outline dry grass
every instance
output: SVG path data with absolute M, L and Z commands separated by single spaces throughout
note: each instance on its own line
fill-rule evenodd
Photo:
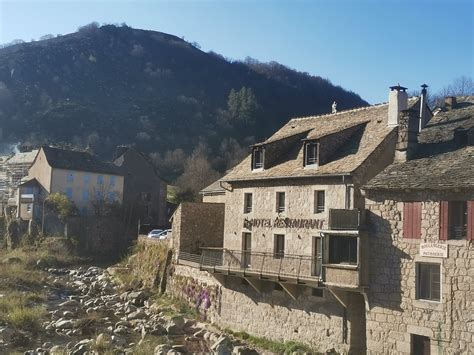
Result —
M 122 272 L 117 274 L 117 276 L 125 286 L 133 288 L 134 284 L 139 280 L 143 286 L 151 288 L 154 287 L 158 276 L 163 271 L 168 249 L 168 243 L 165 241 L 161 242 L 154 242 L 152 243 L 142 242 L 135 244 L 131 251 L 130 255 L 117 265 L 120 266 L 127 266 L 130 272 Z
M 18 329 L 35 332 L 41 329 L 41 320 L 45 317 L 46 313 L 45 307 L 40 304 L 44 302 L 44 297 L 38 293 L 30 293 L 14 291 L 3 294 L 4 295 L 0 299 L 0 323 L 4 323 Z

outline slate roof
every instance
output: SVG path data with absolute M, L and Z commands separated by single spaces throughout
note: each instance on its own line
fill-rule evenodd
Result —
M 216 193 L 225 193 L 225 189 L 221 187 L 220 182 L 218 179 L 211 184 L 200 191 L 200 194 L 205 195 L 205 194 Z
M 352 137 L 336 152 L 329 162 L 315 168 L 303 168 L 303 142 L 296 144 L 272 166 L 262 171 L 251 171 L 251 155 L 248 156 L 220 180 L 225 181 L 261 180 L 265 179 L 341 175 L 349 175 L 365 162 L 370 155 L 396 128 L 387 126 L 388 108 L 388 103 L 376 105 L 330 114 L 292 119 L 272 136 L 260 145 L 277 142 L 298 135 L 302 135 L 302 139 L 315 139 L 342 131 L 355 126 L 360 126 L 360 130 Z M 414 107 L 418 101 L 417 97 L 409 99 L 409 108 Z
M 367 183 L 364 189 L 371 190 L 390 190 L 413 189 L 438 190 L 456 188 L 474 188 L 474 146 L 460 147 L 454 139 L 454 131 L 461 128 L 468 129 L 474 129 L 474 96 L 457 98 L 458 106 L 450 110 L 444 110 L 435 115 L 419 135 L 419 144 L 415 158 L 403 163 L 394 163 Z
M 115 175 L 122 175 L 118 167 L 110 163 L 101 161 L 98 157 L 87 152 L 62 149 L 48 146 L 43 146 L 42 149 L 44 152 L 49 165 L 53 168 L 77 171 L 83 171 L 95 173 Z
M 37 155 L 39 150 L 33 150 L 29 152 L 20 152 L 16 153 L 12 156 L 6 161 L 7 165 L 28 165 L 32 164 L 35 159 Z

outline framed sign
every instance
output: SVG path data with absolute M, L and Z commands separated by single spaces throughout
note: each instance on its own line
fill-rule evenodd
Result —
M 448 254 L 448 245 L 446 244 L 434 243 L 420 243 L 420 256 L 431 257 L 443 258 L 447 258 Z

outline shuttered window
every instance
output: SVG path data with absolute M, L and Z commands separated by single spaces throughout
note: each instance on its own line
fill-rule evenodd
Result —
M 421 202 L 405 202 L 403 210 L 403 237 L 410 239 L 419 239 L 421 236 Z
M 440 201 L 439 234 L 439 239 L 442 240 L 456 239 L 460 240 L 465 239 L 470 240 L 474 240 L 474 201 Z

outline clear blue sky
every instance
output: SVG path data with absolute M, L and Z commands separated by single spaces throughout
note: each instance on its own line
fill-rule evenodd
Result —
M 0 0 L 0 44 L 19 38 L 28 41 L 46 34 L 63 34 L 74 32 L 78 26 L 95 21 L 102 23 L 126 23 L 132 27 L 161 31 L 183 37 L 189 41 L 197 41 L 205 51 L 213 50 L 233 59 L 240 59 L 250 56 L 263 61 L 274 60 L 298 70 L 328 78 L 334 83 L 356 92 L 371 103 L 387 101 L 388 85 L 399 83 L 413 90 L 425 81 L 434 92 L 461 75 L 474 76 L 474 9 L 473 0 L 384 0 L 345 0 L 268 1 L 262 0 L 166 1 L 86 0 L 80 1 Z

